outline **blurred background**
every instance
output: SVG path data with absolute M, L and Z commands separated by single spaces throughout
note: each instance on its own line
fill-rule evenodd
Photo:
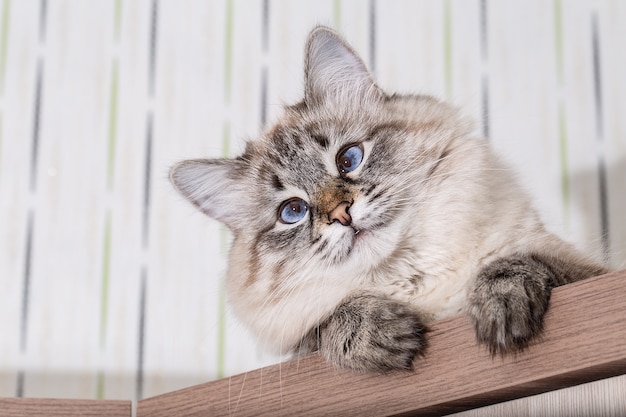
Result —
M 318 23 L 336 28 L 349 40 L 387 91 L 428 93 L 452 101 L 476 120 L 476 127 L 518 171 L 550 228 L 621 269 L 626 263 L 626 2 L 615 0 L 438 1 L 398 0 L 91 0 L 0 0 L 0 396 L 138 399 L 241 372 L 285 359 L 259 352 L 252 338 L 230 313 L 222 291 L 229 234 L 221 225 L 197 212 L 171 189 L 167 179 L 168 166 L 184 158 L 235 156 L 243 150 L 244 143 L 279 115 L 282 104 L 296 102 L 302 95 L 303 46 L 308 33 Z

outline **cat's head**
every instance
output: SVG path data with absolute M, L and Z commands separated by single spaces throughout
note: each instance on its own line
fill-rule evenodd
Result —
M 429 198 L 430 179 L 436 172 L 454 138 L 467 134 L 466 125 L 460 124 L 457 111 L 431 97 L 387 95 L 376 85 L 361 59 L 337 34 L 327 28 L 317 28 L 310 35 L 306 46 L 304 99 L 298 104 L 285 108 L 284 115 L 257 140 L 249 142 L 243 154 L 233 159 L 193 160 L 181 162 L 172 168 L 170 178 L 177 190 L 206 214 L 226 224 L 235 233 L 233 251 L 237 253 L 237 265 L 229 265 L 247 277 L 243 280 L 251 285 L 257 280 L 267 280 L 266 288 L 296 288 L 342 270 L 334 279 L 354 283 L 366 279 L 367 271 L 377 267 L 401 245 L 404 238 L 419 222 L 417 207 Z

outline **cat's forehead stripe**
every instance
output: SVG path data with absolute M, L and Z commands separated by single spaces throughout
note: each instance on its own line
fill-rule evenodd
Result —
M 379 124 L 370 129 L 367 135 L 367 140 L 371 140 L 382 133 L 387 132 L 392 132 L 397 133 L 406 130 L 406 127 L 404 123 L 394 122 L 388 122 Z
M 284 185 L 278 176 L 274 174 L 272 177 L 272 183 L 274 187 L 277 191 L 281 191 L 285 189 L 285 187 Z
M 323 135 L 317 134 L 312 134 L 311 137 L 315 143 L 316 143 L 325 150 L 328 149 L 329 145 L 329 141 L 327 137 Z

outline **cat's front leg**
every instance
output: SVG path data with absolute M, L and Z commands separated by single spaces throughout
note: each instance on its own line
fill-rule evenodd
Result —
M 411 369 L 414 358 L 424 353 L 426 346 L 425 333 L 426 329 L 420 316 L 416 311 L 406 304 L 392 300 L 383 295 L 361 292 L 347 297 L 323 323 L 309 335 L 309 349 L 314 346 L 329 361 L 337 367 L 360 371 L 384 372 L 399 369 Z
M 560 283 L 550 266 L 537 257 L 529 255 L 514 255 L 494 261 L 483 268 L 479 273 L 469 297 L 469 307 L 468 312 L 475 329 L 478 341 L 487 345 L 492 355 L 513 353 L 523 349 L 540 334 L 543 326 L 543 319 L 548 307 L 551 289 Z
M 468 314 L 474 325 L 479 342 L 486 343 L 492 355 L 512 353 L 522 350 L 541 333 L 543 326 L 543 319 L 548 307 L 551 291 L 554 287 L 609 272 L 607 267 L 583 256 L 570 247 L 562 245 L 559 250 L 554 250 L 552 254 L 517 254 L 498 259 L 485 266 L 477 275 L 474 287 L 469 296 Z

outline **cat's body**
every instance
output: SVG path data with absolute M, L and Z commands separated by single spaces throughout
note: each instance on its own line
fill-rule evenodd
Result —
M 426 96 L 388 96 L 375 85 L 360 59 L 335 33 L 320 27 L 313 32 L 307 45 L 304 101 L 286 109 L 282 118 L 256 141 L 249 142 L 243 155 L 233 160 L 186 160 L 172 169 L 171 178 L 177 189 L 204 212 L 228 225 L 234 234 L 226 284 L 232 308 L 257 336 L 263 345 L 282 352 L 319 350 L 336 365 L 360 370 L 384 370 L 410 367 L 414 356 L 422 353 L 425 346 L 425 324 L 432 320 L 465 312 L 471 316 L 479 341 L 486 343 L 494 354 L 523 349 L 539 332 L 552 287 L 607 271 L 546 230 L 525 193 L 491 150 L 486 140 L 472 136 L 471 127 L 453 107 Z

